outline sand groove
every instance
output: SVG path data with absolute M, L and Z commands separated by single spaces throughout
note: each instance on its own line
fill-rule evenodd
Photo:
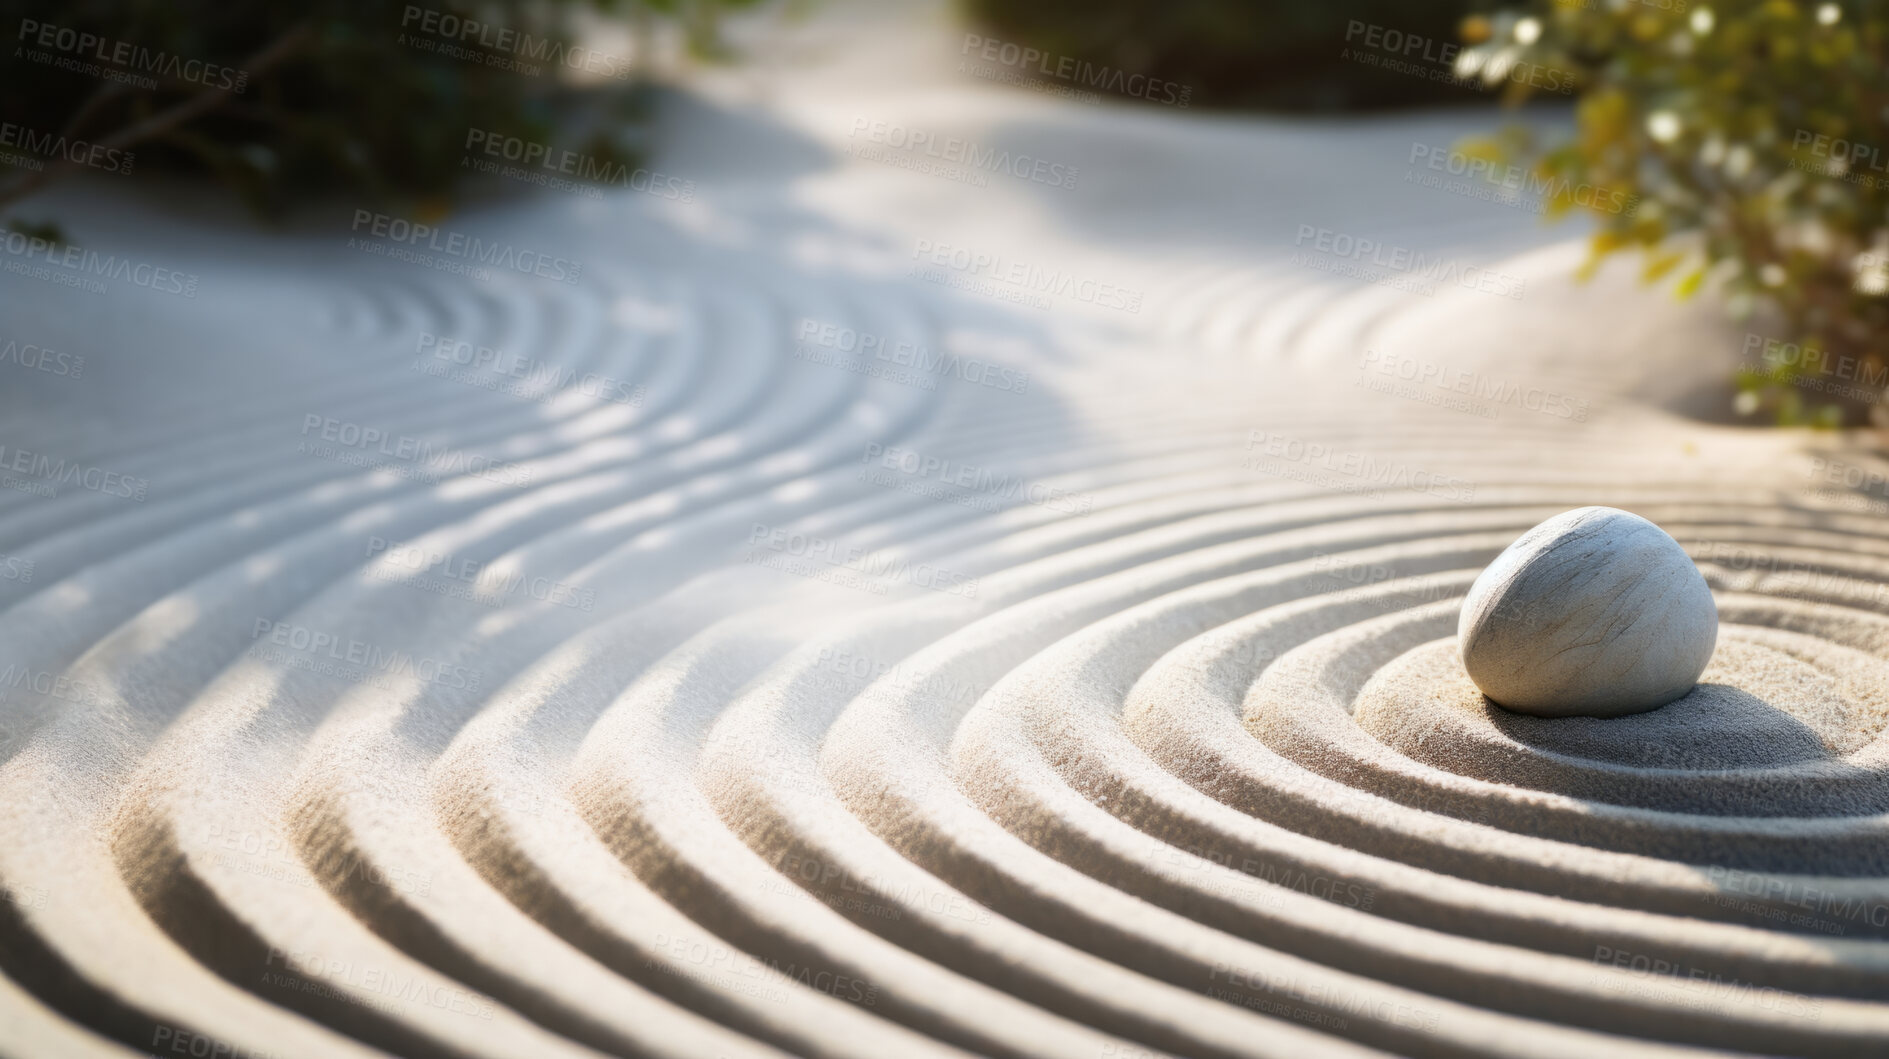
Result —
M 1502 309 L 1450 291 L 1423 305 L 1287 264 L 1277 240 L 1250 254 L 1149 245 L 1146 315 L 1047 314 L 850 263 L 905 255 L 806 206 L 735 183 L 691 214 L 640 201 L 530 208 L 533 236 L 596 264 L 569 289 L 512 277 L 478 288 L 308 243 L 310 280 L 252 283 L 252 326 L 290 319 L 272 359 L 207 356 L 162 379 L 126 372 L 123 428 L 102 432 L 51 403 L 6 412 L 30 444 L 151 481 L 147 500 L 0 489 L 0 554 L 34 561 L 32 580 L 0 580 L 0 1021 L 0 1055 L 129 1055 L 184 1038 L 248 1056 L 904 1056 L 1884 1054 L 1889 1034 L 1889 537 L 1863 500 L 1811 491 L 1813 439 L 1689 424 L 1627 380 L 1576 421 L 1508 405 L 1484 417 L 1358 386 L 1357 349 L 1399 345 L 1514 377 L 1607 381 L 1631 349 L 1579 361 L 1498 342 Z M 1605 722 L 1520 719 L 1475 696 L 1452 651 L 1457 607 L 1474 575 L 1523 529 L 1569 506 L 1627 507 L 1670 529 L 1706 573 L 1725 623 L 1705 687 L 1663 711 Z M 1561 287 L 1568 247 L 1529 254 L 1503 225 L 1388 196 L 1358 222 L 1529 276 L 1539 313 L 1585 319 L 1626 294 Z M 809 360 L 796 348 L 806 320 L 941 348 L 998 337 L 1036 374 L 1020 394 L 940 375 L 931 387 Z M 467 338 L 622 382 L 635 400 L 426 374 L 421 336 Z M 504 475 L 309 445 L 311 414 L 478 456 Z M 1386 145 L 1380 130 L 1326 140 L 1266 128 L 1263 172 L 1283 145 L 1342 161 Z M 153 309 L 153 341 L 205 341 L 229 328 Z M 1096 247 L 1026 230 L 1083 261 Z M 1070 123 L 1102 138 L 1107 115 Z

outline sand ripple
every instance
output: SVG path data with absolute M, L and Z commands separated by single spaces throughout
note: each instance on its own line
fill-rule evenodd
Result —
M 797 267 L 738 247 L 721 251 L 627 210 L 541 238 L 644 248 L 568 290 L 508 281 L 482 288 L 360 264 L 251 306 L 251 325 L 313 300 L 321 310 L 282 329 L 337 364 L 149 382 L 164 409 L 103 432 L 52 414 L 26 417 L 36 445 L 152 481 L 142 504 L 87 490 L 0 493 L 0 553 L 33 560 L 33 577 L 0 581 L 6 735 L 0 767 L 0 1055 L 442 1055 L 1666 1055 L 1697 1051 L 1880 1056 L 1889 1046 L 1889 548 L 1879 519 L 1809 493 L 1799 441 L 1686 425 L 1623 392 L 1582 423 L 1506 405 L 1493 417 L 1289 374 L 1326 356 L 1315 334 L 1343 294 L 1279 269 L 1198 284 L 1136 339 L 1103 327 L 1062 333 L 966 295 Z M 1586 503 L 1652 517 L 1691 550 L 1716 593 L 1725 631 L 1701 689 L 1660 711 L 1607 721 L 1520 718 L 1483 703 L 1452 651 L 1459 601 L 1477 572 L 1524 528 Z M 795 352 L 809 318 L 944 349 L 961 330 L 1001 330 L 1033 352 L 1037 383 L 1021 394 L 942 376 L 926 386 Z M 611 392 L 424 371 L 422 336 L 467 336 L 626 386 Z M 446 466 L 320 438 L 327 419 L 425 441 Z M 1421 319 L 1384 308 L 1348 314 L 1346 342 L 1387 341 Z

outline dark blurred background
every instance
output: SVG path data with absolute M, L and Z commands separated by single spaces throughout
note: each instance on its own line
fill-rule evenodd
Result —
M 1192 87 L 1191 105 L 1323 113 L 1471 102 L 1481 95 L 1475 87 L 1445 78 L 1415 77 L 1363 61 L 1367 55 L 1391 55 L 1382 48 L 1388 33 L 1397 45 L 1394 53 L 1419 63 L 1455 53 L 1464 19 L 1491 6 L 1480 0 L 1355 0 L 1345 3 L 1258 3 L 1235 0 L 963 0 L 969 21 L 998 37 L 1049 53 Z

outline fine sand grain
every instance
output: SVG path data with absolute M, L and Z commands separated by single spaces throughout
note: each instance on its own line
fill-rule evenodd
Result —
M 195 300 L 129 287 L 102 295 L 7 274 L 9 329 L 88 359 L 80 380 L 0 367 L 0 445 L 145 482 L 143 500 L 17 473 L 0 485 L 0 947 L 0 1055 L 911 1056 L 1677 1055 L 1713 1051 L 1868 1056 L 1889 1050 L 1889 549 L 1881 501 L 1830 483 L 1831 467 L 1882 468 L 1861 441 L 1704 424 L 1744 338 L 1708 304 L 1679 305 L 1635 286 L 1630 266 L 1574 286 L 1578 232 L 1402 179 L 1413 140 L 1447 144 L 1483 119 L 1441 115 L 1325 126 L 1066 100 L 960 72 L 953 33 L 889 35 L 847 12 L 768 42 L 782 62 L 725 76 L 668 105 L 665 168 L 696 182 L 691 203 L 638 194 L 488 203 L 444 223 L 586 265 L 575 284 L 504 270 L 480 280 L 350 245 L 347 224 L 260 235 L 185 204 L 49 194 L 80 240 L 201 276 Z M 1456 616 L 1474 576 L 1527 526 L 1590 503 L 1649 517 L 1687 548 L 1715 593 L 1722 633 L 1699 690 L 1659 711 L 1614 720 L 1525 718 L 1486 705 L 1455 658 Z M 891 119 L 1080 167 L 1074 192 L 994 173 L 983 187 L 848 152 L 857 119 Z M 1499 275 L 1513 299 L 1447 277 L 1427 291 L 1348 272 L 1301 231 L 1340 229 Z M 453 340 L 519 353 L 592 384 L 463 372 Z M 944 246 L 1075 277 L 1044 292 L 938 257 Z M 843 331 L 953 355 L 908 363 L 844 350 Z

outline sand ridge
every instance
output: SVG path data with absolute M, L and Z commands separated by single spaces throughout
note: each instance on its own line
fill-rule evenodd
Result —
M 236 1055 L 1474 1055 L 1881 1054 L 1889 1037 L 1889 872 L 1883 852 L 1889 548 L 1870 497 L 1817 488 L 1833 456 L 1874 467 L 1860 440 L 1729 429 L 1682 418 L 1740 338 L 1701 309 L 1648 296 L 1620 272 L 1572 286 L 1573 240 L 1497 209 L 1401 184 L 1390 158 L 1469 126 L 1449 115 L 1336 129 L 1048 102 L 950 75 L 948 64 L 872 99 L 909 120 L 1071 156 L 1098 197 L 934 180 L 844 152 L 860 103 L 856 79 L 734 76 L 702 87 L 669 162 L 703 189 L 686 207 L 641 196 L 489 205 L 453 223 L 551 247 L 590 266 L 574 286 L 510 276 L 481 283 L 351 251 L 330 231 L 267 237 L 72 188 L 47 201 L 84 207 L 127 248 L 169 247 L 224 296 L 192 306 L 140 301 L 137 329 L 93 313 L 83 291 L 33 290 L 19 326 L 95 354 L 86 389 L 35 378 L 3 391 L 4 442 L 149 482 L 142 503 L 84 488 L 0 489 L 0 555 L 32 562 L 31 579 L 0 578 L 0 1018 L 0 1055 L 120 1055 L 199 1043 Z M 1586 503 L 1653 518 L 1687 548 L 1714 591 L 1725 629 L 1701 691 L 1657 712 L 1607 721 L 1522 719 L 1482 703 L 1452 653 L 1459 602 L 1478 571 L 1529 525 Z M 1335 220 L 1522 280 L 1520 301 L 1465 288 L 1416 293 L 1293 263 L 1295 232 Z M 917 240 L 998 250 L 1141 293 L 1137 314 L 1064 298 L 1044 312 L 1001 284 L 915 261 Z M 440 339 L 471 340 L 624 386 L 556 389 L 454 368 Z M 921 371 L 822 344 L 844 329 L 962 358 Z M 1210 176 L 1244 164 L 1268 175 L 1270 197 Z

